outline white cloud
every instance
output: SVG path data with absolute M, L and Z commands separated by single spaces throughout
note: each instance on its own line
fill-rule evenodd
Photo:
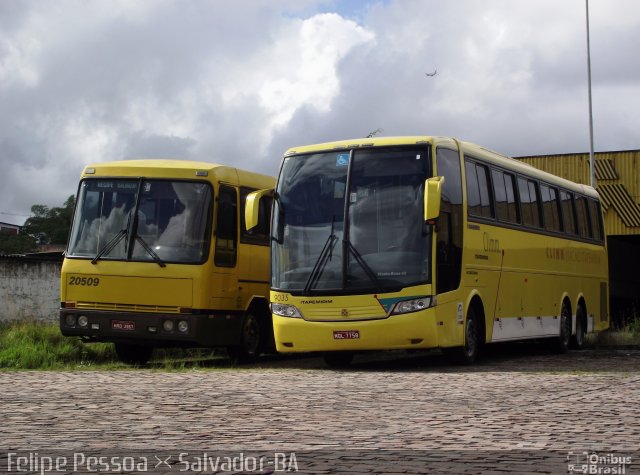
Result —
M 380 127 L 387 134 L 449 134 L 513 154 L 585 151 L 588 146 L 584 1 L 580 0 L 459 0 L 455 2 L 428 0 L 345 1 L 341 0 L 249 0 L 234 3 L 220 0 L 94 1 L 75 0 L 0 2 L 0 168 L 0 212 L 25 213 L 34 202 L 57 206 L 76 189 L 77 176 L 85 163 L 143 156 L 172 156 L 230 163 L 274 174 L 284 149 L 304 143 L 362 136 Z M 596 149 L 640 148 L 635 127 L 640 105 L 640 64 L 632 58 L 640 43 L 640 4 L 632 0 L 591 0 L 592 50 Z M 437 69 L 435 78 L 424 75 Z

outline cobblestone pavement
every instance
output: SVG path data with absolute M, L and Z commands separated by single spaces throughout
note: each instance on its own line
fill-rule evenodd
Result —
M 472 368 L 450 366 L 438 354 L 389 354 L 358 357 L 350 370 L 336 371 L 326 369 L 319 358 L 267 359 L 258 366 L 233 369 L 225 363 L 211 363 L 211 368 L 174 372 L 146 369 L 120 371 L 0 372 L 0 471 L 14 473 L 26 467 L 39 474 L 49 467 L 47 457 L 57 457 L 68 462 L 58 473 L 77 473 L 107 466 L 92 466 L 90 456 L 109 456 L 108 469 L 133 468 L 133 472 L 170 473 L 276 473 L 287 468 L 303 473 L 562 473 L 613 473 L 581 471 L 617 467 L 627 473 L 640 473 L 640 350 L 579 351 L 560 356 L 526 348 L 524 354 L 495 353 Z M 147 465 L 127 466 L 125 462 L 143 463 L 147 457 Z

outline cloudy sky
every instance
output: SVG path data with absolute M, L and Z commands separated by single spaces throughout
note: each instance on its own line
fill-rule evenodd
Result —
M 86 163 L 145 157 L 170 157 L 218 162 L 275 174 L 284 150 L 295 145 L 359 137 L 381 128 L 383 135 L 434 134 L 455 136 L 513 155 L 582 152 L 589 150 L 585 0 L 98 0 L 0 0 L 0 221 L 22 224 L 34 203 L 58 206 L 76 191 L 78 176 Z M 640 3 L 636 0 L 590 0 L 595 151 L 640 149 Z

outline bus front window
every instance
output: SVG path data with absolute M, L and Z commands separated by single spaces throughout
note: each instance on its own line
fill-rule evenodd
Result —
M 85 179 L 81 184 L 67 252 L 67 256 L 100 259 L 192 263 L 202 262 L 207 256 L 212 198 L 211 187 L 205 183 L 157 180 Z
M 427 150 L 385 148 L 377 150 L 357 150 L 351 153 L 342 151 L 319 154 L 287 157 L 283 165 L 275 202 L 273 227 L 275 235 L 272 247 L 273 287 L 279 290 L 302 294 L 324 293 L 387 292 L 429 281 L 429 251 L 430 235 L 423 225 L 422 216 L 424 181 L 428 175 L 429 159 Z

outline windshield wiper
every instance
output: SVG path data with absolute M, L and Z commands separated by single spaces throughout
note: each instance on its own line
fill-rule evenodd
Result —
M 153 259 L 160 267 L 166 267 L 166 265 L 164 261 L 160 258 L 156 252 L 151 249 L 151 248 L 144 240 L 140 235 L 136 235 L 135 237 L 135 241 L 137 241 L 143 248 Z
M 129 232 L 129 228 L 131 223 L 131 209 L 128 214 L 126 226 L 113 236 L 99 251 L 96 255 L 90 262 L 95 265 L 100 258 L 113 250 L 123 238 L 127 237 Z M 127 251 L 127 240 L 125 243 L 125 254 Z
M 364 271 L 367 276 L 371 281 L 374 285 L 377 292 L 382 292 L 382 287 L 377 277 L 374 272 L 350 241 L 346 241 L 347 248 L 352 254 L 355 258 L 356 261 Z
M 326 263 L 332 259 L 332 254 L 333 248 L 338 240 L 337 236 L 334 233 L 335 216 L 332 216 L 331 231 L 317 260 L 316 261 L 303 290 L 304 294 L 308 294 L 317 283 L 323 270 L 326 265 Z
M 128 232 L 127 228 L 123 228 L 109 241 L 105 244 L 91 261 L 91 263 L 95 265 L 100 258 L 104 255 L 112 251 L 123 238 L 127 236 Z

